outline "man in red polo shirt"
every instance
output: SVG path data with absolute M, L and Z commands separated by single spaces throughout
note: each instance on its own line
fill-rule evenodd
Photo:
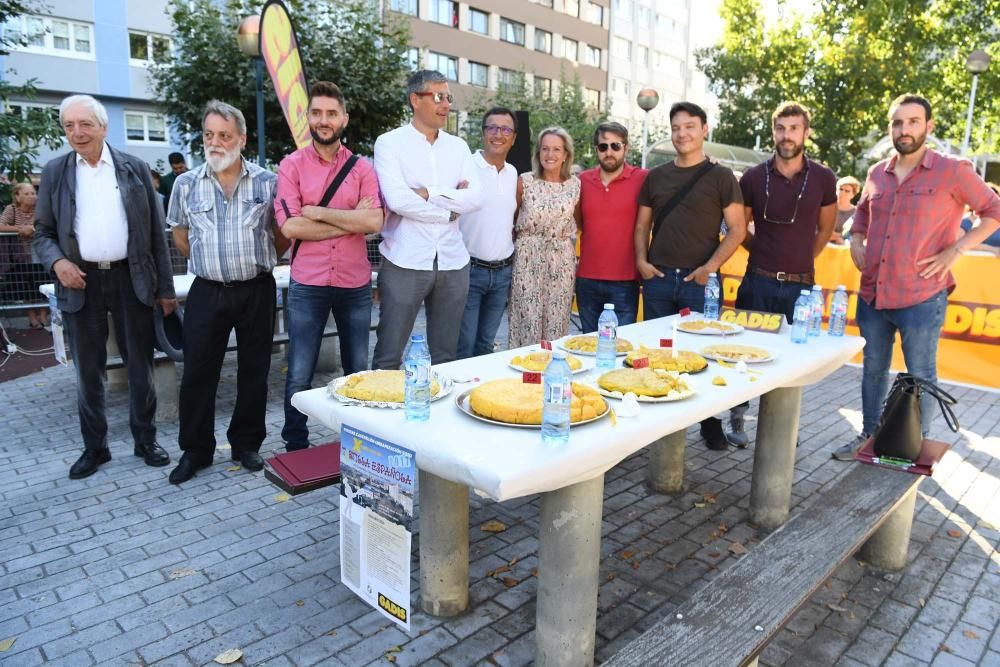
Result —
M 645 180 L 647 170 L 627 164 L 625 158 L 628 148 L 628 130 L 616 121 L 599 124 L 592 139 L 600 161 L 599 166 L 582 172 L 579 176 L 581 181 L 580 256 L 576 282 L 576 299 L 583 333 L 597 331 L 597 323 L 605 303 L 613 303 L 620 326 L 630 324 L 637 320 L 639 289 L 635 260 L 633 234 L 638 208 L 638 194 Z
M 861 434 L 832 453 L 834 458 L 850 461 L 878 425 L 888 388 L 889 372 L 896 331 L 900 334 L 905 365 L 909 373 L 935 383 L 937 347 L 947 305 L 947 296 L 956 286 L 950 267 L 964 251 L 972 249 L 1000 226 L 1000 199 L 976 173 L 969 160 L 948 156 L 928 148 L 924 142 L 934 127 L 930 102 L 919 95 L 904 94 L 892 101 L 889 111 L 889 130 L 897 154 L 870 167 L 851 229 L 851 256 L 862 273 L 856 319 L 866 343 L 863 355 L 862 401 L 863 425 Z M 921 427 L 926 436 L 937 408 L 933 398 L 926 393 L 921 400 Z M 966 204 L 981 217 L 980 225 L 959 238 L 960 226 Z
M 344 375 L 367 369 L 372 303 L 370 266 L 364 234 L 380 231 L 383 222 L 378 181 L 371 163 L 356 157 L 340 142 L 349 120 L 343 95 L 335 84 L 321 81 L 312 85 L 307 115 L 313 142 L 284 158 L 279 167 L 275 206 L 276 218 L 283 235 L 293 240 L 290 284 L 288 294 L 289 346 L 282 435 L 288 451 L 309 447 L 307 418 L 289 403 L 293 393 L 310 389 L 325 326 L 332 312 L 337 327 Z M 343 178 L 329 202 L 323 201 L 335 180 Z

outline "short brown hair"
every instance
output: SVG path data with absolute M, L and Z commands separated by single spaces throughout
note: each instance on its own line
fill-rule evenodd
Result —
M 334 83 L 326 81 L 315 81 L 310 88 L 308 103 L 310 107 L 314 97 L 326 97 L 338 100 L 346 112 L 346 100 L 340 88 Z
M 809 110 L 803 105 L 797 102 L 791 101 L 785 101 L 780 104 L 772 114 L 772 126 L 773 128 L 778 118 L 801 116 L 804 120 L 804 124 L 806 128 L 810 128 L 811 116 Z
M 925 112 L 925 121 L 931 120 L 932 116 L 932 108 L 928 99 L 919 95 L 911 93 L 904 93 L 895 98 L 890 105 L 888 114 L 887 115 L 890 122 L 895 111 L 898 107 L 907 104 L 916 104 L 922 107 Z

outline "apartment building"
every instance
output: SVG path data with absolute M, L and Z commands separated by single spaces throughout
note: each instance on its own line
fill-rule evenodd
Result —
M 607 100 L 609 15 L 609 0 L 472 0 L 468 2 L 449 0 L 384 0 L 386 10 L 408 19 L 411 33 L 411 62 L 413 66 L 441 71 L 451 82 L 450 87 L 455 97 L 455 124 L 461 110 L 477 95 L 514 85 L 522 71 L 537 92 L 548 95 L 557 92 L 560 78 L 579 76 L 587 102 L 595 107 L 603 107 Z
M 694 50 L 714 43 L 721 29 L 717 14 L 717 2 L 710 0 L 699 2 L 692 0 L 612 0 L 610 11 L 609 85 L 610 115 L 634 131 L 641 131 L 644 113 L 636 103 L 636 95 L 643 87 L 652 87 L 659 93 L 660 101 L 656 109 L 650 112 L 650 127 L 669 127 L 669 106 L 681 100 L 693 101 L 707 110 L 711 126 L 718 116 L 717 101 L 708 89 L 708 80 L 696 67 Z
M 34 77 L 39 93 L 38 99 L 30 101 L 10 100 L 8 113 L 27 113 L 32 106 L 55 110 L 64 96 L 80 93 L 92 95 L 104 104 L 109 114 L 108 144 L 142 158 L 155 168 L 167 169 L 167 154 L 181 149 L 180 142 L 171 133 L 167 118 L 154 102 L 147 78 L 147 69 L 153 63 L 162 61 L 170 52 L 170 21 L 164 11 L 168 0 L 48 0 L 38 4 L 40 13 L 16 17 L 2 27 L 6 35 L 26 35 L 27 45 L 12 47 L 10 55 L 0 58 L 0 67 L 16 85 Z M 50 151 L 45 149 L 39 159 L 40 165 L 63 150 Z

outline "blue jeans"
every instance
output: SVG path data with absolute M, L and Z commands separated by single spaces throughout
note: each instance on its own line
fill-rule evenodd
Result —
M 620 281 L 600 280 L 576 277 L 576 299 L 583 334 L 597 331 L 599 318 L 606 303 L 614 303 L 615 311 L 620 326 L 634 323 L 637 318 L 638 310 L 639 284 L 634 281 Z
M 369 331 L 371 322 L 372 300 L 370 284 L 355 288 L 304 285 L 291 280 L 287 300 L 289 341 L 287 374 L 284 399 L 285 419 L 282 436 L 289 451 L 309 447 L 307 418 L 290 404 L 293 393 L 310 389 L 322 341 L 322 335 L 331 312 L 336 323 L 340 344 L 341 362 L 345 376 L 368 368 Z
M 513 264 L 497 269 L 492 269 L 472 264 L 470 267 L 468 295 L 462 319 L 456 358 L 461 359 L 488 354 L 494 352 L 494 343 L 509 297 L 513 268 Z
M 857 305 L 857 321 L 866 343 L 863 355 L 862 405 L 863 409 L 863 433 L 872 434 L 878 425 L 889 385 L 889 373 L 896 331 L 900 333 L 905 366 L 910 374 L 937 383 L 936 360 L 938 342 L 947 305 L 947 291 L 943 290 L 921 303 L 906 308 L 877 310 L 860 298 Z M 924 395 L 921 401 L 921 422 L 923 433 L 927 435 L 938 404 L 932 397 Z
M 694 281 L 684 282 L 683 278 L 693 271 L 689 269 L 675 269 L 664 267 L 656 267 L 665 275 L 661 278 L 657 276 L 643 282 L 644 319 L 649 320 L 676 314 L 683 308 L 701 312 L 704 307 L 704 286 Z
M 812 284 L 783 281 L 754 274 L 748 271 L 743 278 L 737 294 L 736 303 L 736 308 L 763 312 L 784 314 L 788 323 L 792 323 L 794 315 L 794 305 L 802 289 L 811 290 Z

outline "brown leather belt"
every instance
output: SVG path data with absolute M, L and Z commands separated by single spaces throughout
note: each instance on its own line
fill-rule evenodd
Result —
M 772 272 L 757 268 L 750 269 L 754 274 L 784 282 L 790 282 L 806 284 L 814 284 L 814 272 L 802 273 Z

